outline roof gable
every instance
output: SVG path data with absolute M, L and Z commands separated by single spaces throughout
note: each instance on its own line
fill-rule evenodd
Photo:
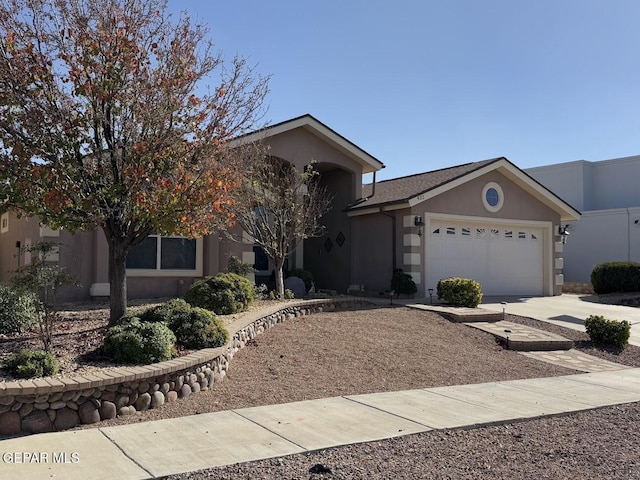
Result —
M 379 182 L 375 185 L 369 184 L 363 186 L 363 194 L 364 198 L 350 209 L 350 215 L 356 215 L 394 209 L 411 207 L 466 183 L 493 170 L 497 170 L 506 177 L 535 198 L 559 214 L 562 221 L 577 220 L 581 213 L 517 167 L 504 157 L 470 163 L 419 174 Z
M 233 146 L 263 139 L 299 128 L 302 128 L 321 139 L 354 160 L 362 166 L 362 173 L 369 173 L 378 171 L 385 167 L 383 163 L 350 141 L 309 114 L 307 114 L 276 124 L 272 125 L 248 134 L 240 136 L 231 141 L 229 145 Z

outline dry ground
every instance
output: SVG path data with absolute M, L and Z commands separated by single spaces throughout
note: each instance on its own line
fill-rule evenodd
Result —
M 370 309 L 317 314 L 288 321 L 259 336 L 234 357 L 225 381 L 210 390 L 147 412 L 81 428 L 89 428 L 199 414 L 215 411 L 341 395 L 569 374 L 577 372 L 537 361 L 504 349 L 488 334 L 445 320 L 437 314 L 400 307 L 381 307 Z M 640 405 L 633 404 L 566 416 L 472 430 L 436 432 L 240 465 L 179 476 L 173 478 L 560 478 L 640 478 L 637 452 L 640 447 Z M 586 334 L 511 315 L 509 319 L 566 335 L 589 353 L 640 368 L 640 348 L 628 347 L 623 352 L 608 352 L 592 348 Z M 74 344 L 79 352 L 86 343 L 90 353 L 104 330 L 100 326 L 88 332 L 67 334 L 61 344 Z M 98 324 L 101 313 L 94 311 L 87 314 Z M 82 320 L 67 318 L 72 331 Z

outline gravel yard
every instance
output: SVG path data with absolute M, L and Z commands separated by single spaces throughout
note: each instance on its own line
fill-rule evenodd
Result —
M 571 374 L 576 371 L 540 362 L 504 349 L 488 334 L 445 320 L 437 314 L 400 307 L 380 307 L 363 310 L 324 313 L 292 319 L 271 329 L 251 342 L 233 358 L 225 381 L 209 390 L 146 412 L 77 428 L 91 428 L 199 414 L 215 411 L 343 395 Z M 174 479 L 217 478 L 517 478 L 640 478 L 640 465 L 637 456 L 640 446 L 640 405 L 632 404 L 570 415 L 477 429 L 434 432 L 233 466 L 170 477 Z M 552 331 L 573 339 L 585 352 L 632 366 L 640 366 L 640 348 L 628 347 L 622 352 L 608 352 L 593 348 L 585 334 L 510 315 L 509 320 Z M 69 333 L 68 340 L 85 334 L 84 343 L 92 347 L 103 330 L 93 324 L 91 333 Z

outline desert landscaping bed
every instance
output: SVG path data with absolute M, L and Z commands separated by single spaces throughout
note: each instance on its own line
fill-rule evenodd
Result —
M 445 320 L 437 314 L 400 307 L 379 307 L 306 316 L 288 320 L 248 343 L 232 360 L 225 380 L 207 391 L 147 411 L 77 428 L 90 428 L 198 414 L 215 411 L 342 395 L 570 374 L 578 372 L 536 361 L 504 349 L 488 334 Z M 437 432 L 354 446 L 184 475 L 176 478 L 311 478 L 317 475 L 308 471 L 317 464 L 325 465 L 332 473 L 325 478 L 481 478 L 640 478 L 635 458 L 639 443 L 637 422 L 640 418 L 640 408 L 634 404 L 556 418 L 535 420 L 512 426 L 498 426 L 471 431 Z M 582 348 L 604 358 L 640 367 L 640 348 L 629 347 L 617 355 L 591 348 L 586 334 L 510 315 L 509 320 L 530 324 L 572 338 Z M 96 368 L 81 364 L 95 348 L 104 328 L 94 324 L 89 332 L 67 333 L 64 344 L 76 345 L 78 368 Z M 87 346 L 87 352 L 81 353 L 83 344 Z M 585 454 L 576 454 L 581 447 Z

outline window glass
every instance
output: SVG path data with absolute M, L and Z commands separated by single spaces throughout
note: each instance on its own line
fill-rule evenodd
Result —
M 269 260 L 267 256 L 262 247 L 258 246 L 254 246 L 253 251 L 255 255 L 255 262 L 253 266 L 254 269 L 260 271 L 269 271 Z
M 499 195 L 498 191 L 494 188 L 489 188 L 486 192 L 485 197 L 488 204 L 493 207 L 497 206 L 499 202 Z
M 146 238 L 143 242 L 130 250 L 127 256 L 126 267 L 130 269 L 156 269 L 157 263 L 157 237 L 152 236 Z
M 180 238 L 161 238 L 161 269 L 176 270 L 196 270 L 196 242 L 194 239 Z

